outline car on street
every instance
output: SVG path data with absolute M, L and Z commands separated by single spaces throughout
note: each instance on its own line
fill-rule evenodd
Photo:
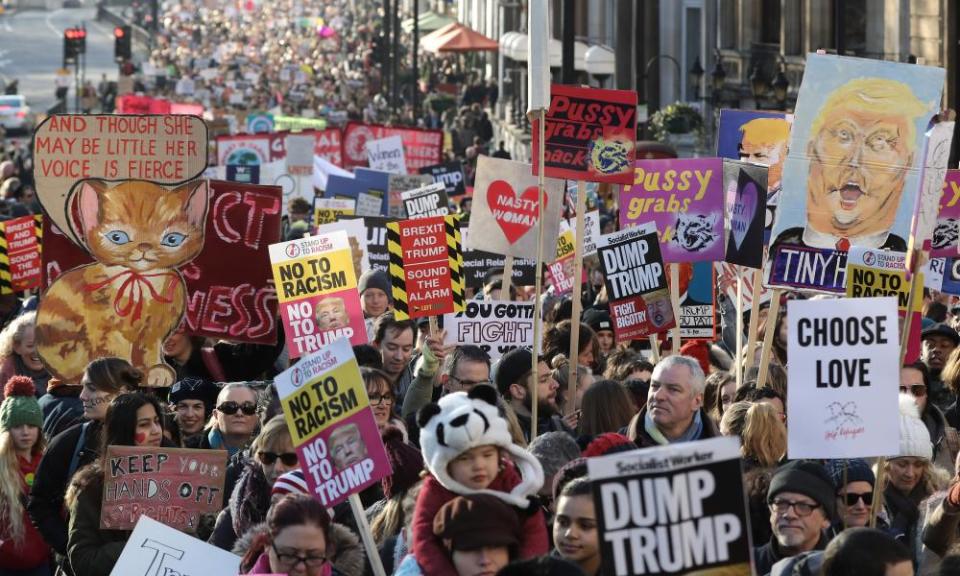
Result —
M 24 131 L 28 131 L 33 128 L 34 116 L 23 95 L 0 95 L 0 124 L 6 132 Z

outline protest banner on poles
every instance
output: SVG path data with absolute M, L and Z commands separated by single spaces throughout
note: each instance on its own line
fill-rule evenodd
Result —
M 351 121 L 345 125 L 342 135 L 342 167 L 347 169 L 368 165 L 366 142 L 370 140 L 377 140 L 392 136 L 400 136 L 403 142 L 405 163 L 408 172 L 415 175 L 421 167 L 436 165 L 442 162 L 443 131 L 412 128 L 389 127 L 381 125 L 356 122 Z
M 555 84 L 550 87 L 550 106 L 546 113 L 544 142 L 546 175 L 553 178 L 627 184 L 632 181 L 632 165 L 636 155 L 637 92 L 633 91 L 598 89 Z M 539 129 L 534 121 L 532 147 L 536 150 L 539 140 Z M 535 154 L 532 174 L 540 174 L 539 158 Z
M 327 224 L 335 222 L 341 217 L 354 215 L 356 208 L 356 200 L 345 198 L 324 198 L 316 197 L 314 200 L 314 224 L 317 225 Z
M 343 161 L 341 135 L 341 130 L 338 128 L 329 128 L 322 130 L 317 130 L 314 134 L 315 138 L 314 155 L 324 159 L 336 166 L 343 166 Z
M 931 258 L 946 257 L 954 257 L 960 254 L 960 170 L 947 170 L 942 191 L 939 198 L 939 208 L 936 225 L 933 231 L 930 254 Z
M 400 136 L 395 135 L 376 140 L 367 140 L 366 144 L 369 166 L 371 169 L 378 170 L 394 174 L 407 174 L 406 162 L 404 156 L 404 149 L 403 142 Z
M 701 441 L 681 443 L 587 459 L 588 476 L 592 484 L 601 552 L 601 573 L 605 576 L 704 574 L 722 574 L 726 576 L 750 576 L 752 554 L 748 504 L 745 497 L 739 444 L 736 438 L 721 437 Z
M 767 168 L 733 160 L 724 160 L 723 167 L 724 183 L 725 219 L 727 234 L 724 260 L 730 263 L 759 270 L 763 264 L 767 192 Z
M 942 68 L 822 54 L 809 55 L 798 97 L 787 160 L 784 165 L 783 188 L 771 235 L 770 249 L 765 274 L 767 286 L 837 293 L 845 293 L 847 251 L 850 246 L 905 252 L 911 229 L 911 223 L 921 185 L 926 133 L 930 118 L 939 111 L 945 76 Z M 899 135 L 894 140 L 875 127 L 882 121 Z M 875 173 L 871 166 L 885 167 Z M 852 145 L 843 138 L 854 137 Z M 883 146 L 873 145 L 878 138 Z M 859 119 L 851 124 L 851 116 Z
M 463 196 L 466 192 L 466 185 L 462 163 L 458 161 L 430 166 L 421 167 L 418 172 L 423 175 L 430 175 L 435 183 L 443 183 L 448 197 Z
M 445 216 L 449 214 L 449 201 L 443 183 L 434 183 L 423 187 L 403 192 L 401 197 L 407 217 L 413 219 L 434 216 Z
M 39 287 L 41 283 L 42 268 L 41 261 L 41 249 L 38 239 L 38 230 L 36 217 L 27 215 L 0 223 L 0 294 L 9 294 Z
M 723 160 L 718 158 L 639 160 L 635 164 L 632 183 L 622 187 L 619 200 L 621 229 L 653 221 L 656 225 L 660 240 L 660 250 L 665 263 L 723 260 L 725 239 L 724 222 Z
M 446 333 L 445 345 L 475 345 L 482 349 L 495 361 L 511 350 L 518 348 L 532 348 L 534 344 L 534 303 L 494 300 L 470 300 L 465 305 L 462 313 L 444 315 L 443 326 Z
M 188 334 L 246 342 L 273 345 L 277 339 L 277 299 L 268 254 L 261 248 L 280 241 L 281 189 L 275 186 L 244 185 L 230 182 L 210 180 L 210 208 L 207 213 L 206 232 L 203 250 L 195 259 L 180 268 L 187 286 L 186 307 L 183 326 Z M 42 288 L 47 289 L 63 272 L 94 261 L 90 255 L 74 244 L 48 220 L 43 219 Z M 236 266 L 235 262 L 243 262 L 244 266 Z
M 597 246 L 610 306 L 610 313 L 617 342 L 625 342 L 668 330 L 677 324 L 670 298 L 665 267 L 661 255 L 654 223 L 648 224 L 631 229 L 601 236 Z
M 441 315 L 462 311 L 464 304 L 464 286 L 462 272 L 462 251 L 458 216 L 438 216 L 405 221 L 387 223 L 387 245 L 390 258 L 389 265 L 395 314 L 398 320 Z
M 352 251 L 345 232 L 338 231 L 329 234 L 312 236 L 271 245 L 269 251 L 290 358 L 298 358 L 327 346 L 343 337 L 355 345 L 367 343 L 366 331 L 358 293 Z
M 491 270 L 505 270 L 506 256 L 475 249 L 472 247 L 468 229 L 462 232 L 463 262 L 463 270 L 465 286 L 478 290 L 482 290 L 485 278 Z M 532 286 L 535 282 L 535 268 L 536 264 L 533 259 L 515 259 L 513 264 L 512 279 L 515 286 Z
M 387 199 L 388 205 L 385 212 L 391 218 L 407 218 L 401 193 L 411 190 L 424 187 L 431 184 L 432 180 L 430 176 L 424 175 L 399 175 L 391 174 L 388 178 L 388 195 Z
M 133 529 L 140 517 L 144 515 L 178 530 L 195 533 L 203 515 L 218 515 L 224 500 L 223 492 L 228 456 L 225 450 L 199 450 L 159 447 L 109 446 L 107 450 L 100 521 L 100 529 L 121 530 Z
M 530 173 L 530 165 L 481 155 L 477 162 L 477 171 L 468 230 L 472 233 L 471 248 L 493 253 L 536 260 L 537 254 L 538 190 L 537 178 Z M 558 236 L 562 209 L 563 180 L 545 179 L 545 205 L 543 209 L 543 254 L 553 253 L 555 240 Z
M 392 472 L 368 399 L 363 379 L 349 342 L 345 339 L 339 339 L 320 350 L 304 356 L 299 362 L 277 376 L 275 380 L 284 414 L 310 493 L 326 507 L 332 507 L 366 488 Z
M 945 185 L 945 180 L 955 126 L 954 121 L 939 121 L 932 124 L 926 132 L 920 189 L 916 197 L 907 250 L 907 268 L 914 268 L 913 258 L 916 251 L 931 251 L 933 234 L 937 225 L 939 208 Z
M 253 135 L 220 136 L 216 139 L 217 155 L 217 166 L 237 165 L 244 166 L 254 166 L 266 164 L 272 160 L 271 143 L 271 136 L 266 134 Z
M 813 458 L 864 458 L 897 455 L 899 448 L 899 427 L 890 425 L 899 418 L 898 401 L 900 362 L 900 348 L 896 297 L 848 298 L 833 300 L 792 300 L 788 302 L 788 344 L 790 395 L 787 405 L 788 429 L 788 455 L 790 459 Z
M 240 570 L 241 557 L 172 528 L 154 520 L 143 514 L 135 526 L 109 576 L 187 576 L 197 574 L 200 566 L 204 576 L 236 576 Z
M 904 363 L 909 364 L 919 359 L 921 348 L 921 336 L 922 326 L 921 315 L 923 304 L 924 272 L 918 272 L 919 277 L 915 283 L 909 280 L 906 273 L 907 254 L 898 252 L 872 250 L 859 247 L 851 247 L 847 260 L 847 273 L 846 296 L 854 298 L 893 296 L 897 298 L 898 317 L 900 321 L 898 330 L 902 330 L 907 312 L 910 288 L 914 288 L 913 310 Z
M 547 265 L 546 274 L 557 295 L 567 294 L 573 290 L 577 277 L 580 276 L 582 282 L 583 271 L 574 270 L 575 251 L 576 247 L 573 229 L 563 220 L 560 226 L 561 232 L 556 243 L 555 253 L 556 259 Z

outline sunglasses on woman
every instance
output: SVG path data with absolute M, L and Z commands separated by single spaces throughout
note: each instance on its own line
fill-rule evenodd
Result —
M 846 505 L 849 507 L 855 506 L 858 501 L 862 499 L 865 505 L 870 506 L 872 505 L 873 497 L 873 492 L 858 493 L 848 492 L 843 495 Z
M 227 415 L 233 415 L 240 411 L 242 411 L 244 415 L 252 415 L 256 413 L 257 407 L 255 403 L 247 401 L 242 404 L 232 401 L 226 401 L 219 405 L 215 408 L 220 412 Z
M 262 451 L 257 452 L 260 461 L 264 464 L 269 466 L 274 464 L 278 459 L 286 466 L 291 467 L 298 464 L 298 457 L 297 453 L 277 453 Z

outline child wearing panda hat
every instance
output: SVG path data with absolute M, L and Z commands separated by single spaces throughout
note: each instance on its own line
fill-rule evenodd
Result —
M 487 494 L 493 496 L 518 509 L 524 519 L 520 552 L 522 559 L 545 555 L 549 549 L 545 517 L 533 498 L 544 482 L 542 467 L 532 454 L 513 443 L 506 421 L 499 413 L 496 405 L 497 393 L 491 386 L 477 385 L 469 392 L 456 392 L 422 408 L 418 415 L 421 449 L 428 472 L 416 502 L 412 526 L 413 533 L 411 549 L 423 573 L 433 576 L 458 576 L 443 543 L 433 533 L 434 518 L 443 505 L 459 495 Z

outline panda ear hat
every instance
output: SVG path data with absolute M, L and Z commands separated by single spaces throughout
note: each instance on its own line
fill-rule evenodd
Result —
M 496 403 L 497 392 L 488 385 L 477 385 L 469 393 L 459 392 L 448 394 L 435 403 L 424 406 L 418 414 L 418 423 L 421 429 L 420 444 L 426 467 L 442 486 L 459 495 L 486 494 L 494 496 L 513 506 L 525 508 L 530 504 L 528 497 L 536 494 L 544 483 L 543 470 L 538 460 L 529 452 L 513 443 L 506 420 L 500 416 Z M 448 472 L 448 464 L 462 453 L 470 449 L 490 444 L 508 452 L 522 474 L 522 481 L 508 493 L 489 489 L 477 490 L 471 489 L 452 478 Z

